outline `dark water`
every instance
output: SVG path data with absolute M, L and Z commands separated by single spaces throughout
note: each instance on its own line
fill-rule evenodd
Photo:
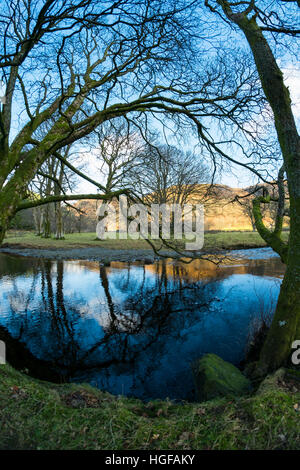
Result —
M 60 374 L 73 381 L 88 382 L 110 392 L 147 399 L 152 398 L 193 399 L 194 393 L 190 363 L 205 353 L 214 352 L 227 360 L 237 364 L 243 359 L 250 326 L 262 312 L 271 313 L 275 306 L 284 269 L 280 260 L 267 249 L 239 251 L 244 259 L 236 260 L 218 268 L 210 263 L 199 260 L 187 265 L 172 261 L 161 261 L 152 265 L 112 263 L 110 267 L 103 267 L 98 262 L 78 261 L 52 261 L 32 259 L 0 254 L 0 338 L 5 340 L 11 361 L 23 368 L 27 368 L 35 375 L 46 378 Z

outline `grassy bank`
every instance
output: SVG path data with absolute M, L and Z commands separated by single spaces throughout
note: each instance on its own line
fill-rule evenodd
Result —
M 269 377 L 255 396 L 236 399 L 220 399 L 198 404 L 189 403 L 180 405 L 167 401 L 156 401 L 145 404 L 138 400 L 112 396 L 86 385 L 76 385 L 72 384 L 56 385 L 35 380 L 5 365 L 0 367 L 0 449 L 194 449 L 300 449 L 299 435 L 300 401 L 299 386 L 285 378 Z
M 56 240 L 52 238 L 46 239 L 36 236 L 31 232 L 24 232 L 10 231 L 3 242 L 13 247 L 20 245 L 29 248 L 59 249 L 68 248 L 93 247 L 100 246 L 107 249 L 127 249 L 129 250 L 148 249 L 149 246 L 145 240 L 105 240 L 101 241 L 97 240 L 94 232 L 90 233 L 83 233 L 67 234 L 64 240 Z M 266 244 L 257 232 L 219 232 L 217 233 L 206 233 L 205 236 L 204 248 L 208 250 L 215 249 L 226 249 L 247 248 L 264 247 Z M 288 232 L 283 232 L 284 239 L 288 239 Z

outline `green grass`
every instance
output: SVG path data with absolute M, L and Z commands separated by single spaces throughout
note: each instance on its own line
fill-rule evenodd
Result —
M 0 367 L 0 449 L 160 449 L 300 449 L 299 434 L 299 420 L 300 394 L 278 384 L 275 378 L 269 378 L 261 392 L 253 396 L 234 399 L 220 399 L 202 403 L 175 404 L 169 401 L 156 401 L 145 404 L 139 400 L 113 396 L 86 385 L 65 384 L 57 385 L 33 379 L 6 365 Z
M 10 231 L 4 241 L 10 245 L 21 245 L 30 248 L 48 248 L 52 249 L 73 248 L 91 246 L 100 246 L 109 249 L 129 249 L 127 250 L 149 249 L 149 244 L 144 240 L 105 240 L 101 241 L 97 240 L 95 232 L 87 233 L 81 233 L 67 234 L 64 240 L 46 239 L 35 236 L 32 232 Z M 257 232 L 221 232 L 217 233 L 205 233 L 204 249 L 224 249 L 266 247 L 265 243 Z M 288 232 L 284 232 L 283 237 L 286 241 L 288 237 Z
M 101 241 L 96 239 L 96 232 L 66 234 L 64 240 L 57 240 L 53 238 L 44 238 L 37 236 L 31 232 L 9 232 L 3 243 L 7 243 L 12 246 L 15 245 L 21 245 L 30 248 L 48 248 L 52 249 L 61 248 L 69 248 L 101 246 L 101 247 L 109 249 L 146 249 L 150 246 L 143 240 L 103 240 Z

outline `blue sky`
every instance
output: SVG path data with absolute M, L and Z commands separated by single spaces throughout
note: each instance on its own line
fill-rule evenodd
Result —
M 279 60 L 279 64 L 284 74 L 286 84 L 289 88 L 292 100 L 294 113 L 298 124 L 300 120 L 300 70 L 299 65 L 292 64 L 292 57 L 287 53 L 285 57 L 280 56 Z M 258 179 L 252 173 L 240 167 L 237 166 L 225 169 L 216 177 L 216 182 L 235 187 L 245 187 L 255 183 Z M 101 183 L 103 182 L 103 177 L 99 169 L 99 164 L 93 155 L 86 153 L 87 149 L 79 142 L 78 146 L 85 154 L 82 158 L 86 165 L 85 172 L 91 177 Z M 223 24 L 218 32 L 219 37 L 223 37 L 224 43 L 227 41 L 238 47 L 244 47 L 248 49 L 247 45 L 240 34 L 231 30 L 225 29 L 228 27 Z M 14 106 L 13 115 L 14 115 L 13 124 L 13 130 L 12 134 L 16 134 L 24 122 L 24 113 L 20 114 L 20 103 L 16 102 Z M 97 190 L 95 186 L 81 179 L 78 183 L 76 190 L 77 193 L 96 193 Z M 189 143 L 196 142 L 195 138 L 188 136 Z M 233 156 L 238 159 L 243 160 L 241 156 L 237 154 Z M 188 144 L 182 144 L 186 149 L 190 148 Z M 201 19 L 200 17 L 199 29 L 201 32 Z M 173 141 L 172 144 L 177 145 L 181 145 Z M 211 130 L 215 133 L 212 125 Z M 213 14 L 213 21 L 216 19 Z M 208 20 L 205 15 L 205 22 Z M 205 14 L 208 12 L 205 9 Z

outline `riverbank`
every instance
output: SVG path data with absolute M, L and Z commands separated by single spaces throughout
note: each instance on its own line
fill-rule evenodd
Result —
M 95 233 L 67 234 L 65 240 L 56 240 L 52 238 L 46 239 L 36 236 L 31 232 L 10 232 L 1 247 L 0 252 L 19 255 L 59 260 L 76 259 L 83 259 L 107 262 L 114 261 L 136 261 L 140 260 L 151 263 L 157 257 L 147 242 L 143 240 L 96 240 Z M 233 250 L 251 248 L 258 248 L 265 247 L 266 244 L 257 232 L 219 232 L 217 233 L 206 233 L 204 245 L 203 249 L 207 252 L 214 252 L 222 250 Z M 162 253 L 166 255 L 170 254 L 174 255 L 174 253 L 163 249 Z M 289 232 L 284 232 L 284 238 L 287 239 Z
M 33 379 L 7 365 L 0 365 L 0 449 L 123 449 L 177 449 L 300 449 L 299 432 L 300 389 L 299 385 L 278 373 L 264 381 L 255 395 L 246 397 L 216 399 L 209 402 L 177 404 L 167 400 L 144 403 L 138 400 L 120 396 L 116 397 L 86 385 L 65 384 L 58 385 Z

